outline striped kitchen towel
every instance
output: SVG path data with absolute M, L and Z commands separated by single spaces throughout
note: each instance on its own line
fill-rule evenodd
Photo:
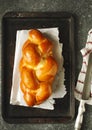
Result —
M 88 62 L 89 54 L 92 53 L 92 28 L 88 33 L 87 41 L 85 46 L 86 47 L 82 49 L 81 52 L 83 57 L 83 61 L 81 70 L 79 74 L 76 86 L 74 94 L 75 94 L 75 98 L 78 100 L 81 100 L 82 96 L 83 89 L 85 77 L 87 69 Z M 90 98 L 85 102 L 88 104 L 92 105 L 92 80 L 91 83 L 91 87 Z

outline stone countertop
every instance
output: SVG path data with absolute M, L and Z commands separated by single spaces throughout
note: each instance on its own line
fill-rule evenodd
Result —
M 0 0 L 0 22 L 2 18 L 2 17 L 6 12 L 13 11 L 21 11 L 40 12 L 55 12 L 60 11 L 60 12 L 64 11 L 69 12 L 75 14 L 76 18 L 75 25 L 75 46 L 77 54 L 77 58 L 76 63 L 77 67 L 76 68 L 76 78 L 77 80 L 78 73 L 81 67 L 82 59 L 80 51 L 85 45 L 86 40 L 88 31 L 92 28 L 92 0 L 50 0 L 34 0 Z M 0 113 L 0 130 L 38 130 L 74 130 L 75 118 L 74 119 L 74 120 L 67 124 L 57 124 L 59 123 L 53 124 L 15 124 L 8 124 L 2 119 L 1 112 Z M 86 105 L 86 112 L 84 115 L 84 120 L 82 128 L 82 130 L 92 130 L 92 106 Z M 76 117 L 78 107 L 79 103 L 80 102 L 76 101 L 75 108 L 76 111 L 75 116 Z M 2 37 L 1 30 L 0 31 L 0 53 L 1 51 L 1 35 Z M 0 92 L 1 90 L 1 72 L 0 74 Z M 0 65 L 0 72 L 1 70 L 1 63 Z M 1 21 L 0 23 L 0 29 L 1 27 Z M 1 54 L 0 56 L 0 62 L 1 60 Z M 1 96 L 1 92 L 0 95 Z M 1 102 L 0 103 L 1 106 Z M 1 101 L 1 98 L 0 99 Z M 0 108 L 1 110 L 1 107 Z

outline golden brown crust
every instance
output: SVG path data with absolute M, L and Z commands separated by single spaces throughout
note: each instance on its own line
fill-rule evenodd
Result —
M 35 105 L 36 101 L 35 96 L 31 94 L 27 93 L 25 93 L 24 96 L 24 98 L 28 106 L 32 106 Z
M 38 46 L 40 51 L 41 51 L 42 54 L 45 54 L 50 52 L 51 50 L 52 52 L 52 46 L 53 48 L 52 43 L 50 40 L 46 39 L 45 38 L 39 46 Z
M 53 57 L 52 56 L 48 56 L 44 61 L 42 66 L 37 69 L 36 71 L 36 75 L 39 81 L 46 81 L 52 79 L 52 76 L 53 78 L 56 74 L 57 70 L 57 64 Z
M 27 44 L 23 50 L 23 57 L 25 61 L 26 62 L 32 66 L 35 67 L 40 61 L 40 56 L 38 52 L 37 53 L 36 49 L 34 45 L 29 43 L 30 44 Z
M 29 30 L 29 40 L 33 43 L 37 45 L 41 44 L 41 43 L 44 38 L 43 34 L 39 31 L 34 29 L 33 28 L 30 32 Z
M 37 104 L 39 104 L 44 101 L 50 96 L 52 92 L 52 88 L 50 84 L 46 82 L 42 82 L 41 84 L 40 82 L 39 89 L 37 91 L 36 98 Z
M 34 29 L 30 31 L 29 30 L 29 35 L 28 39 L 24 44 L 22 48 L 22 57 L 20 61 L 19 66 L 21 80 L 20 85 L 21 91 L 22 91 L 24 95 L 24 99 L 28 106 L 32 106 L 35 105 L 40 104 L 43 102 L 51 95 L 52 91 L 52 84 L 54 79 L 57 72 L 58 66 L 56 61 L 53 56 L 52 50 L 53 48 L 53 44 L 50 40 L 45 37 L 44 36 L 40 31 Z
M 37 89 L 37 81 L 35 80 L 35 76 L 33 70 L 30 69 L 30 70 L 25 67 L 23 67 L 21 74 L 21 79 L 23 83 L 24 83 L 26 87 L 34 90 L 35 89 Z

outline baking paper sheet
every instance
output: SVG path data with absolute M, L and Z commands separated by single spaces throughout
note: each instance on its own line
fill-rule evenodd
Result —
M 47 28 L 43 29 L 38 29 L 52 41 L 54 46 L 53 49 L 53 53 L 58 63 L 58 72 L 55 78 L 55 80 L 53 84 L 53 90 L 52 94 L 46 101 L 39 105 L 35 105 L 34 107 L 38 107 L 39 108 L 53 110 L 54 108 L 55 101 L 54 98 L 63 98 L 66 94 L 67 93 L 66 90 L 64 83 L 64 71 L 65 71 L 63 67 L 63 61 L 64 63 L 63 59 L 64 61 L 62 54 L 62 48 L 63 48 L 62 44 L 59 43 L 59 36 L 58 38 L 59 33 L 58 28 Z M 24 100 L 23 98 L 23 94 L 20 89 L 20 81 L 19 64 L 20 60 L 22 56 L 22 47 L 25 42 L 28 38 L 28 34 L 29 30 L 18 30 L 16 36 L 16 46 L 15 51 L 14 66 L 13 70 L 12 85 L 10 100 L 10 104 L 15 105 L 27 106 L 27 105 Z

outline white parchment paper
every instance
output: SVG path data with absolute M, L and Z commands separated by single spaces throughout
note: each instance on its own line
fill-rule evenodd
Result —
M 67 92 L 66 93 L 66 89 L 64 83 L 64 72 L 63 63 L 62 48 L 63 48 L 62 44 L 59 43 L 59 36 L 58 38 L 59 33 L 58 28 L 47 28 L 43 29 L 38 29 L 52 41 L 54 46 L 53 49 L 53 53 L 58 63 L 58 72 L 55 78 L 55 80 L 53 84 L 53 90 L 52 94 L 46 101 L 39 105 L 35 105 L 34 107 L 38 107 L 39 108 L 53 110 L 54 108 L 55 101 L 54 98 L 63 98 Z M 19 66 L 19 62 L 22 56 L 22 47 L 24 43 L 28 38 L 28 34 L 29 30 L 18 30 L 16 36 L 16 46 L 15 51 L 14 66 L 13 70 L 12 85 L 10 100 L 10 104 L 17 105 L 27 106 L 27 105 L 24 100 L 23 98 L 23 94 L 20 89 L 20 79 Z

